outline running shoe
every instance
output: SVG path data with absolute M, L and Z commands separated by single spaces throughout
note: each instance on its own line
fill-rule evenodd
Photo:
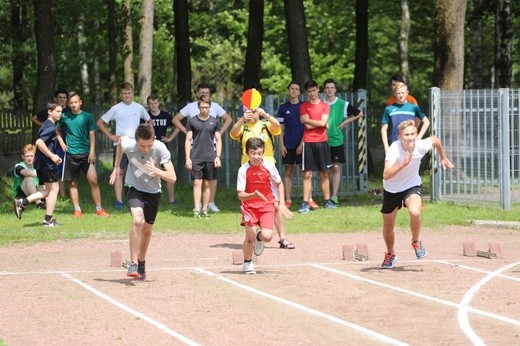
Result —
M 255 234 L 254 253 L 256 256 L 260 256 L 263 253 L 264 249 L 264 243 L 261 239 L 260 241 L 258 236 L 261 230 L 259 229 L 258 229 Z
M 75 210 L 73 214 L 73 217 L 76 218 L 82 217 L 83 214 L 81 210 Z
M 139 278 L 138 268 L 138 264 L 137 264 L 133 262 L 128 265 L 128 267 L 127 276 L 130 277 L 135 278 Z
M 62 224 L 57 222 L 57 221 L 54 217 L 49 220 L 50 221 L 45 220 L 43 221 L 42 226 L 47 227 L 60 227 L 64 225 Z
M 315 210 L 320 208 L 320 207 L 315 201 L 311 199 L 312 200 L 309 200 L 308 204 L 310 208 L 310 209 Z
M 116 201 L 115 205 L 115 209 L 119 210 L 123 209 L 124 205 L 123 202 L 119 201 Z
M 13 206 L 14 212 L 18 219 L 21 219 L 22 213 L 24 212 L 25 208 L 24 208 L 22 203 L 23 201 L 23 199 L 15 199 L 13 203 Z
M 193 210 L 193 217 L 196 218 L 200 218 L 201 216 L 201 212 L 198 210 Z
M 139 279 L 141 280 L 145 280 L 146 279 L 145 262 L 146 261 L 139 261 L 138 259 L 137 271 L 139 275 Z
M 103 208 L 101 209 L 100 209 L 96 211 L 96 215 L 104 217 L 106 217 L 110 216 Z
M 253 261 L 248 261 L 250 262 L 244 262 L 243 267 L 244 274 L 250 275 L 251 274 L 256 274 L 256 272 Z
M 419 259 L 423 258 L 427 256 L 427 250 L 422 246 L 422 242 L 420 241 L 413 241 L 412 244 L 412 246 L 414 249 L 417 259 Z
M 216 206 L 214 202 L 210 202 L 208 205 L 208 211 L 213 212 L 220 212 L 220 209 Z
M 309 203 L 305 202 L 303 202 L 298 210 L 298 212 L 304 214 L 309 212 L 310 210 Z
M 329 199 L 336 205 L 339 205 L 339 201 L 338 196 L 333 196 Z
M 290 200 L 285 200 L 285 204 L 287 208 L 290 208 L 292 205 L 292 201 Z
M 200 217 L 205 218 L 209 218 L 210 216 L 207 210 L 202 210 L 200 214 Z
M 382 263 L 382 268 L 385 269 L 389 269 L 393 268 L 394 264 L 396 263 L 398 259 L 396 255 L 395 254 L 387 253 L 385 251 L 385 255 L 384 260 Z
M 335 209 L 338 207 L 330 200 L 328 200 L 323 203 L 323 207 L 327 209 Z
M 41 210 L 46 209 L 46 205 L 42 202 L 43 203 L 38 203 L 36 206 L 36 208 Z

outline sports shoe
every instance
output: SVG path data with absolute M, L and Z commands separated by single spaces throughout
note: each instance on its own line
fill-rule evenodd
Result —
M 57 221 L 54 217 L 49 220 L 50 221 L 45 220 L 43 221 L 42 226 L 47 227 L 60 227 L 64 225 L 62 224 L 57 222 Z
M 75 218 L 78 218 L 82 216 L 83 214 L 81 210 L 75 210 L 73 214 L 74 219 Z
M 254 249 L 254 253 L 256 256 L 260 256 L 263 253 L 264 249 L 264 242 L 261 240 L 257 240 L 259 239 L 258 236 L 261 231 L 262 230 L 258 229 L 257 230 L 255 234 L 255 241 L 253 249 Z
M 339 201 L 338 196 L 333 196 L 329 199 L 336 205 L 339 205 Z
M 427 250 L 422 246 L 422 242 L 420 241 L 413 241 L 412 244 L 412 246 L 414 249 L 417 259 L 419 259 L 423 258 L 427 256 Z
M 138 268 L 138 264 L 137 264 L 133 262 L 128 265 L 128 267 L 127 276 L 130 277 L 135 278 L 139 278 Z
M 193 217 L 196 218 L 200 218 L 201 216 L 201 212 L 198 210 L 193 210 Z
M 146 279 L 145 262 L 146 261 L 139 261 L 138 259 L 137 271 L 139 275 L 139 279 L 141 280 L 145 280 Z
M 46 205 L 43 203 L 38 203 L 36 206 L 36 208 L 41 210 L 46 209 Z
M 250 262 L 244 262 L 243 267 L 244 274 L 256 274 L 256 270 L 255 270 L 253 261 L 248 261 Z
M 304 214 L 304 213 L 308 213 L 310 210 L 309 203 L 305 202 L 303 202 L 298 210 L 298 212 Z
M 385 251 L 385 255 L 384 260 L 382 263 L 382 268 L 385 269 L 389 269 L 393 268 L 394 264 L 396 263 L 398 259 L 396 255 L 395 254 L 387 253 Z
M 207 210 L 203 210 L 202 212 L 201 210 L 200 217 L 205 218 L 209 218 L 210 216 Z
M 15 214 L 19 220 L 20 218 L 21 220 L 22 213 L 23 213 L 25 209 L 22 204 L 23 200 L 24 199 L 15 199 L 13 203 L 13 207 Z
M 285 204 L 287 208 L 290 208 L 292 205 L 292 201 L 290 200 L 285 200 Z
M 168 203 L 173 207 L 178 206 L 180 202 L 179 201 L 175 199 L 174 201 Z
M 326 200 L 328 201 L 323 202 L 323 207 L 327 209 L 335 209 L 338 207 L 330 200 Z
M 123 209 L 124 205 L 123 202 L 119 201 L 116 201 L 115 205 L 115 209 L 119 210 Z
M 220 212 L 220 209 L 216 206 L 214 202 L 210 202 L 208 205 L 208 211 L 213 212 Z
M 312 200 L 309 200 L 308 204 L 310 208 L 310 209 L 315 210 L 315 209 L 319 209 L 320 207 L 315 201 L 311 199 Z
M 111 215 L 109 214 L 108 214 L 103 208 L 95 211 L 96 215 L 104 217 L 107 217 Z

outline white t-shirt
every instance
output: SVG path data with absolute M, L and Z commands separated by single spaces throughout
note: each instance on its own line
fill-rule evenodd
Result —
M 200 112 L 197 101 L 196 101 L 189 103 L 184 107 L 180 110 L 180 115 L 181 114 L 185 117 L 192 117 L 196 116 L 201 113 Z M 226 112 L 219 104 L 215 102 L 211 102 L 209 113 L 211 117 L 217 118 L 222 117 Z
M 383 186 L 386 191 L 393 193 L 401 192 L 413 187 L 421 185 L 422 181 L 419 172 L 421 161 L 425 154 L 429 152 L 433 145 L 430 138 L 415 141 L 415 146 L 412 154 L 412 158 L 409 164 L 401 169 L 395 176 L 388 180 L 383 179 Z M 385 163 L 388 162 L 393 164 L 404 161 L 406 157 L 406 153 L 403 148 L 399 139 L 390 145 L 385 158 Z
M 112 107 L 101 117 L 106 124 L 113 120 L 116 124 L 115 135 L 122 136 L 127 136 L 131 138 L 135 138 L 135 132 L 140 123 L 140 120 L 148 121 L 150 117 L 147 111 L 141 104 L 134 102 L 127 104 L 120 102 Z

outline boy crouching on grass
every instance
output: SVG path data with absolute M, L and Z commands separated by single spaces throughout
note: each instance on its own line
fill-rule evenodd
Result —
M 264 248 L 264 242 L 270 242 L 272 238 L 275 210 L 275 202 L 281 197 L 285 196 L 283 184 L 279 173 L 273 163 L 263 160 L 264 149 L 265 145 L 261 139 L 254 137 L 247 140 L 246 145 L 246 153 L 248 157 L 248 162 L 241 166 L 238 172 L 237 181 L 237 193 L 238 197 L 241 201 L 242 219 L 241 225 L 245 226 L 246 236 L 243 245 L 244 262 L 243 269 L 245 274 L 256 274 L 253 261 L 252 262 L 253 249 L 256 256 L 260 256 Z M 287 209 L 284 201 L 280 201 L 279 206 L 282 215 L 288 218 L 292 217 L 292 213 Z

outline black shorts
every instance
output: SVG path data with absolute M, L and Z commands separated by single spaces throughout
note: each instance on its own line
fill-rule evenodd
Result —
M 302 162 L 302 155 L 297 155 L 296 153 L 297 149 L 287 149 L 287 153 L 286 153 L 285 157 L 282 157 L 282 164 L 285 165 L 300 165 Z
M 345 163 L 346 161 L 345 150 L 344 145 L 342 145 L 340 146 L 330 147 L 331 158 L 332 162 L 341 163 Z
M 89 154 L 85 153 L 83 154 L 67 154 L 65 160 L 64 170 L 63 175 L 63 181 L 79 181 L 80 173 L 82 172 L 86 175 L 89 169 L 92 164 L 88 162 L 88 158 Z
M 305 142 L 303 147 L 302 158 L 303 165 L 302 166 L 302 170 L 307 171 L 326 171 L 332 167 L 332 162 L 330 154 L 330 148 L 327 142 L 311 142 L 309 143 Z
M 217 180 L 217 170 L 215 167 L 213 162 L 200 162 L 192 161 L 191 180 Z
M 37 174 L 39 181 L 41 185 L 45 183 L 51 183 L 58 182 L 59 180 L 58 171 L 56 170 L 47 170 L 44 168 L 40 168 L 38 169 L 37 170 Z
M 127 155 L 123 153 L 123 155 L 121 159 L 120 166 L 121 169 L 124 170 L 128 167 L 128 159 Z M 114 146 L 113 153 L 113 167 L 115 163 L 115 159 L 117 148 L 117 146 Z
M 161 194 L 162 193 L 148 193 L 140 191 L 132 187 L 130 187 L 128 191 L 128 199 L 127 203 L 130 208 L 142 208 L 144 214 L 145 222 L 149 224 L 154 224 L 158 212 Z
M 18 187 L 15 191 L 15 197 L 16 199 L 20 199 L 20 198 L 22 199 L 27 197 L 27 196 L 24 192 L 21 187 Z
M 400 209 L 404 206 L 405 208 L 406 206 L 405 200 L 410 196 L 414 194 L 421 196 L 422 194 L 422 186 L 415 186 L 404 191 L 396 193 L 392 193 L 384 190 L 383 197 L 383 204 L 381 209 L 381 213 L 385 214 L 389 214 L 393 212 L 396 208 Z

